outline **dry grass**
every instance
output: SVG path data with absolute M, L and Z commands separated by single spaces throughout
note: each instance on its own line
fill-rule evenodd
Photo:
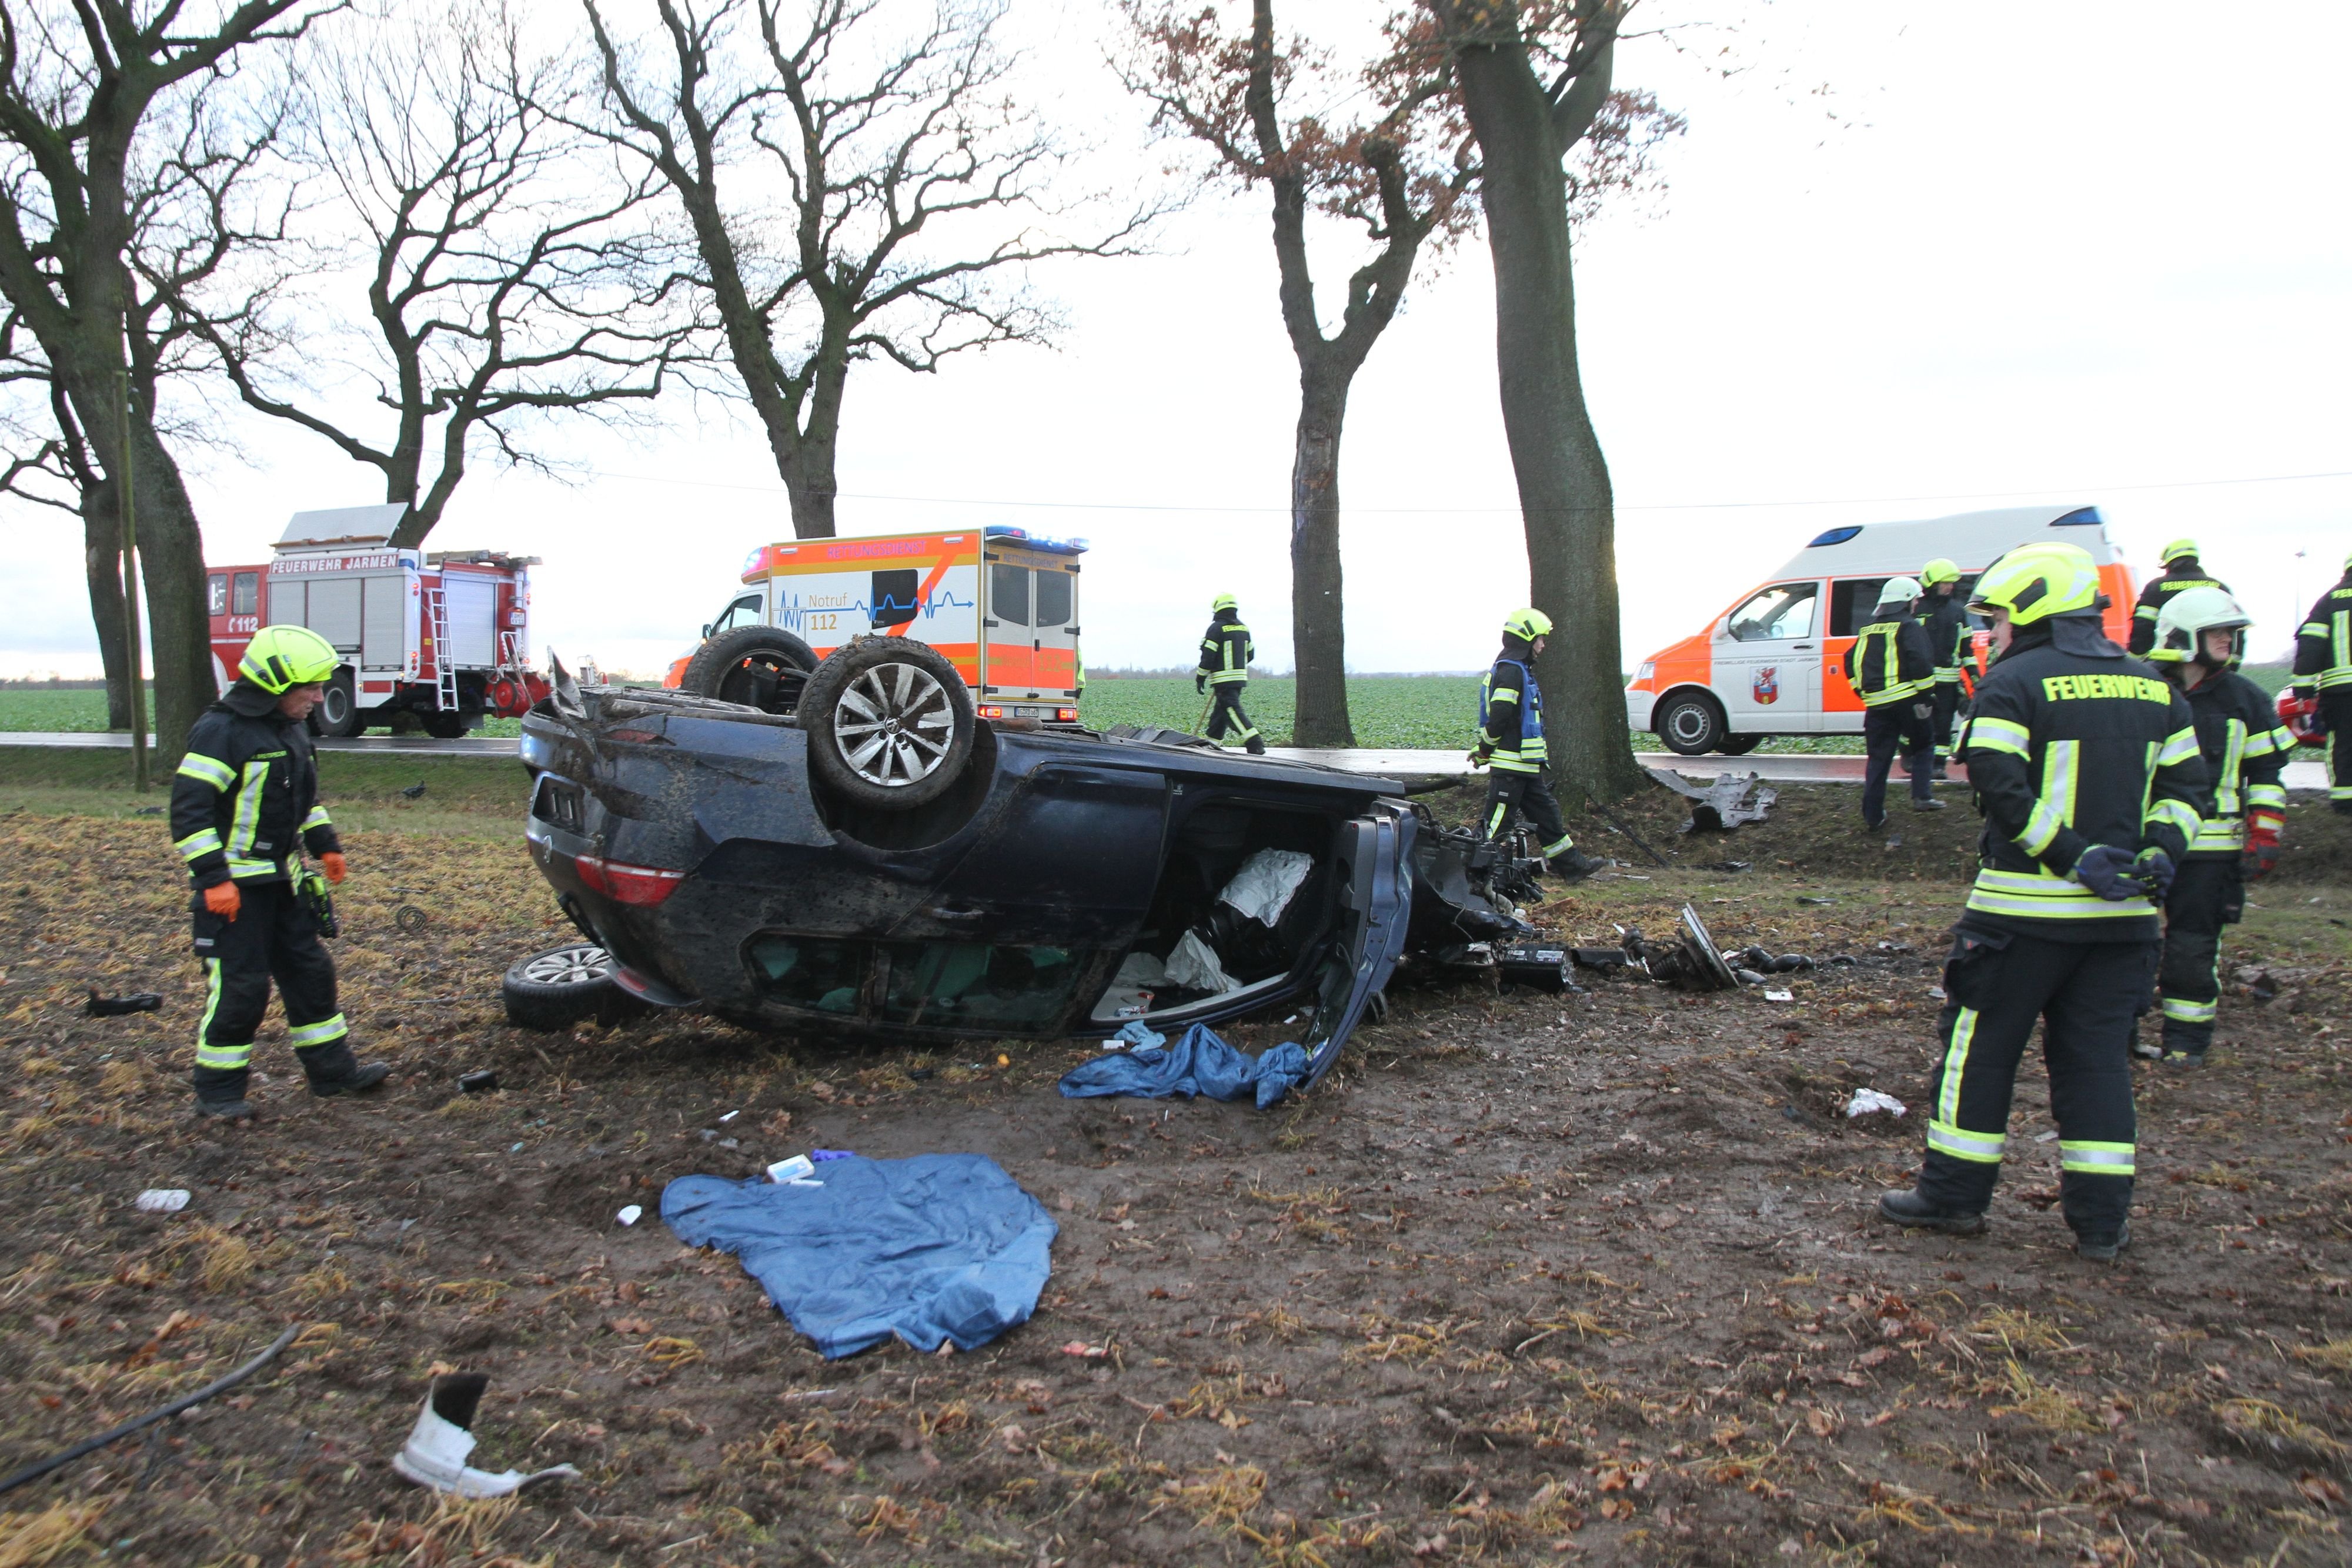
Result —
M 1985 1312 L 1969 1324 L 1964 1332 L 1985 1343 L 1998 1343 L 2011 1357 L 2032 1353 L 2068 1353 L 2081 1350 L 2049 1318 L 2000 1307 Z
M 2211 1410 L 2228 1429 L 2241 1437 L 2282 1440 L 2332 1458 L 2341 1458 L 2352 1450 L 2336 1437 L 2270 1401 L 2244 1396 L 2213 1404 Z
M 43 1568 L 86 1541 L 94 1524 L 109 1511 L 110 1499 L 80 1503 L 57 1502 L 37 1512 L 11 1512 L 0 1515 L 0 1568 Z
M 2089 1414 L 2074 1397 L 2053 1385 L 2036 1379 L 2013 1358 L 2006 1364 L 2005 1382 L 2014 1396 L 2012 1404 L 1993 1406 L 1994 1415 L 2016 1414 L 2046 1429 L 2061 1433 L 2094 1434 L 2103 1430 L 2099 1422 Z

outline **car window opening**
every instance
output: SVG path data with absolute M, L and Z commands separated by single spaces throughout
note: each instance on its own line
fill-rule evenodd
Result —
M 1727 617 L 1727 635 L 1738 641 L 1777 641 L 1811 636 L 1818 599 L 1818 583 L 1811 582 L 1780 584 L 1761 591 Z

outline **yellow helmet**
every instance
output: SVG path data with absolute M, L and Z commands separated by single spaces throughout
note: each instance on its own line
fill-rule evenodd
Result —
M 1924 587 L 1932 588 L 1941 583 L 1957 581 L 1962 574 L 1956 563 L 1949 559 L 1937 558 L 1926 562 L 1919 574 L 1919 580 Z
M 1554 627 L 1550 619 L 1540 611 L 1531 608 L 1519 608 L 1507 615 L 1503 625 L 1504 633 L 1531 642 L 1537 638 L 1549 635 Z
M 341 661 L 335 648 L 318 633 L 299 625 L 265 626 L 252 637 L 238 665 L 239 676 L 271 695 L 280 695 L 294 686 L 325 682 Z
M 2012 625 L 2022 626 L 2096 607 L 2100 591 L 2096 564 L 2087 551 L 2070 544 L 2046 543 L 2021 547 L 2000 559 L 1977 580 L 1967 607 L 1974 613 L 2007 612 Z
M 2251 618 L 2231 594 L 2222 589 L 2193 588 L 2173 596 L 2158 612 L 2153 646 L 2142 656 L 2155 663 L 2182 663 L 2203 656 L 2203 634 L 2210 631 L 2230 631 L 2232 634 L 2232 650 L 2230 663 L 2233 667 L 2242 657 L 2245 629 L 2251 625 Z
M 2159 554 L 2159 564 L 2168 567 L 2177 559 L 2184 558 L 2197 558 L 2200 553 L 2197 544 L 2192 538 L 2181 538 L 2166 544 Z
M 1223 593 L 1213 598 L 1212 608 L 1213 613 L 1227 610 L 1237 610 L 1237 598 L 1230 593 Z

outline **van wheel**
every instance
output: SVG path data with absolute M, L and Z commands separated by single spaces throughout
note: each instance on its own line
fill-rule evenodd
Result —
M 1760 735 L 1727 735 L 1716 748 L 1722 755 L 1735 757 L 1747 755 L 1761 744 L 1767 737 Z
M 1727 736 L 1727 726 L 1722 709 L 1709 695 L 1687 693 L 1670 698 L 1655 716 L 1654 727 L 1670 750 L 1681 756 L 1698 756 L 1720 747 Z
M 420 714 L 421 724 L 426 734 L 434 738 L 451 739 L 463 737 L 468 729 L 463 711 L 454 710 L 446 711 L 434 710 Z
M 321 737 L 346 737 L 360 735 L 366 727 L 359 716 L 355 696 L 352 673 L 347 666 L 337 670 L 323 687 L 320 702 L 312 716 L 312 727 Z
M 755 625 L 733 628 L 707 640 L 686 664 L 679 688 L 691 694 L 754 707 L 772 714 L 789 715 L 797 710 L 808 675 L 819 666 L 814 652 L 799 637 L 777 628 Z
M 808 679 L 799 701 L 798 718 L 807 735 L 809 766 L 824 784 L 858 805 L 887 811 L 907 811 L 945 795 L 971 763 L 977 718 L 970 689 L 950 662 L 926 643 L 907 638 L 868 636 L 838 647 Z

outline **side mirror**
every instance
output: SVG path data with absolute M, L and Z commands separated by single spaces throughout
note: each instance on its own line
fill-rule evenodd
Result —
M 711 634 L 712 627 L 711 623 L 704 623 L 700 630 L 700 635 L 704 640 L 708 640 Z

